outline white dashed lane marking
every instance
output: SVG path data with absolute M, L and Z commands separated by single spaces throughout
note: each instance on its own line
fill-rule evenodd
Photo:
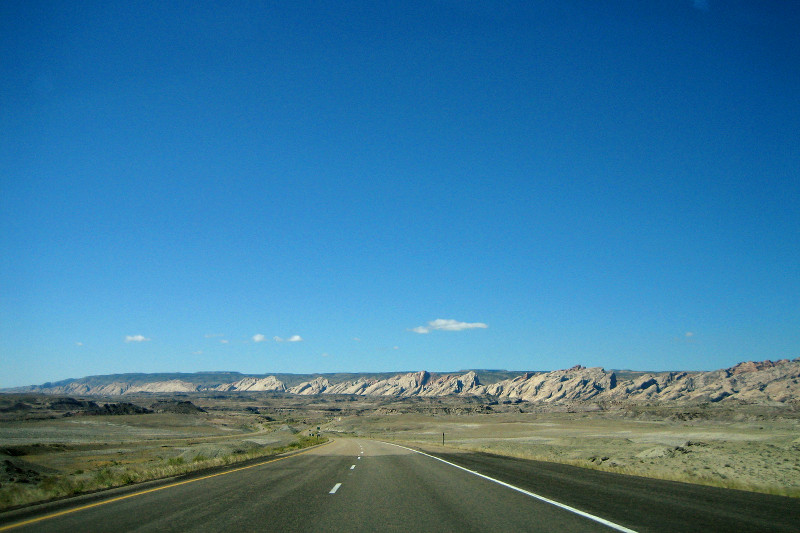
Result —
M 333 487 L 329 492 L 329 494 L 335 494 L 340 487 L 341 487 L 342 483 L 336 483 Z

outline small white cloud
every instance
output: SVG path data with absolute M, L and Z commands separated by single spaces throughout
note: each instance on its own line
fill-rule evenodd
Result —
M 452 331 L 458 331 L 466 329 L 483 328 L 489 328 L 485 323 L 470 323 L 462 322 L 450 319 L 437 319 L 428 323 L 430 329 Z
M 361 339 L 357 337 L 353 337 L 353 339 L 352 340 L 356 342 L 361 342 Z
M 426 334 L 433 330 L 450 331 L 459 331 L 467 329 L 488 328 L 488 325 L 483 323 L 468 323 L 450 319 L 437 319 L 432 321 L 431 321 L 425 326 L 420 326 L 410 329 L 410 331 L 421 334 Z
M 206 334 L 205 333 L 204 338 L 216 338 L 224 336 L 224 334 Z
M 298 335 L 294 335 L 290 337 L 285 339 L 278 336 L 273 337 L 273 340 L 277 342 L 299 342 L 303 340 L 301 336 Z
M 219 342 L 222 344 L 228 344 L 229 342 L 229 340 L 225 339 L 221 339 Z
M 329 357 L 329 355 L 326 351 L 325 353 L 322 353 L 321 356 L 324 357 Z
M 152 339 L 148 338 L 147 338 L 142 335 L 130 335 L 125 337 L 125 342 L 142 342 L 149 341 Z
M 395 346 L 394 345 L 393 350 L 399 350 L 399 346 Z
M 694 336 L 694 333 L 692 332 L 686 332 L 685 335 L 685 337 L 690 338 Z
M 257 343 L 266 341 L 266 339 L 265 335 L 261 334 L 257 334 L 252 337 L 252 340 Z
M 76 342 L 75 345 L 78 346 L 82 346 L 85 345 L 81 342 Z
M 203 353 L 202 349 L 201 351 L 197 351 L 191 352 L 195 355 L 199 355 L 203 354 Z

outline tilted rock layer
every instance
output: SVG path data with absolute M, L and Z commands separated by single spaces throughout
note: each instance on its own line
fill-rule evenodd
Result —
M 213 390 L 224 391 L 264 391 L 285 392 L 286 388 L 284 384 L 274 376 L 269 376 L 265 378 L 257 378 L 251 377 L 245 378 L 236 382 L 217 386 Z
M 363 378 L 335 383 L 322 376 L 289 388 L 274 376 L 260 378 L 248 377 L 235 382 L 207 388 L 181 380 L 157 381 L 135 385 L 118 381 L 100 386 L 90 386 L 77 380 L 64 385 L 24 387 L 13 391 L 68 395 L 101 395 L 108 396 L 141 393 L 193 392 L 206 390 L 225 391 L 262 391 L 285 392 L 298 395 L 341 394 L 402 397 L 417 396 L 431 397 L 452 395 L 469 396 L 490 396 L 494 398 L 535 402 L 631 401 L 722 401 L 730 399 L 763 403 L 800 402 L 800 359 L 779 361 L 743 362 L 730 368 L 706 372 L 669 372 L 639 375 L 632 379 L 619 380 L 616 374 L 598 367 L 586 368 L 581 366 L 549 372 L 531 372 L 488 385 L 481 384 L 475 372 L 434 376 L 426 371 L 402 374 L 383 379 Z

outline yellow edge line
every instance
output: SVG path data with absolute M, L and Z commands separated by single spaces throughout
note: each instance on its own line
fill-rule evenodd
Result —
M 99 506 L 146 494 L 215 477 L 225 475 L 247 469 L 261 466 L 307 453 L 320 446 L 316 446 L 307 450 L 255 464 L 187 480 L 170 484 L 125 495 L 62 511 L 16 523 L 4 526 L 0 526 L 0 532 L 50 519 Z M 321 445 L 323 446 L 332 443 L 332 440 Z

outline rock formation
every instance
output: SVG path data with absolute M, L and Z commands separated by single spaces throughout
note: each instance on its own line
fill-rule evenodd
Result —
M 304 395 L 311 395 L 320 394 L 326 392 L 330 385 L 329 381 L 326 378 L 318 377 L 311 381 L 302 383 L 288 390 L 293 394 Z
M 743 362 L 730 368 L 705 372 L 667 372 L 639 374 L 630 379 L 618 379 L 617 374 L 598 367 L 588 368 L 580 366 L 548 372 L 530 372 L 484 386 L 474 371 L 458 374 L 442 374 L 434 376 L 425 371 L 401 374 L 383 379 L 361 377 L 354 380 L 332 383 L 323 375 L 289 388 L 274 376 L 260 377 L 247 377 L 235 382 L 205 387 L 177 379 L 161 381 L 129 383 L 119 379 L 103 385 L 92 385 L 80 380 L 14 389 L 5 392 L 30 392 L 75 396 L 92 395 L 113 396 L 137 393 L 165 393 L 205 391 L 262 391 L 283 392 L 300 395 L 339 394 L 403 397 L 416 396 L 436 397 L 449 395 L 476 396 L 486 395 L 502 400 L 517 400 L 533 402 L 668 401 L 716 402 L 734 399 L 750 402 L 771 403 L 800 402 L 800 359 L 790 360 L 784 359 L 779 361 Z
M 284 384 L 274 376 L 269 376 L 265 378 L 260 378 L 248 377 L 236 382 L 217 386 L 213 390 L 224 391 L 262 391 L 285 392 L 286 388 Z

